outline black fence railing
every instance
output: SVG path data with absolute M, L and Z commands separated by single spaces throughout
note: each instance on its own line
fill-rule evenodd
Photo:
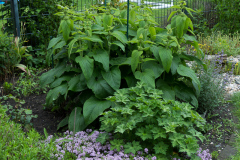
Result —
M 41 31 L 42 25 L 38 20 L 38 18 L 43 18 L 43 20 L 48 18 L 48 16 L 54 15 L 48 11 L 52 11 L 50 6 L 46 11 L 47 12 L 42 12 L 37 9 L 31 11 L 31 7 L 37 7 L 33 5 L 38 2 L 41 7 L 41 3 L 47 3 L 47 0 L 37 0 L 34 2 L 31 0 L 0 0 L 0 27 L 4 28 L 6 32 L 15 36 L 20 36 L 20 23 L 24 20 L 27 24 L 25 25 L 31 25 L 32 28 L 26 30 L 24 36 L 32 37 L 30 36 L 34 34 L 34 38 L 29 39 L 29 45 L 34 46 L 38 46 L 39 41 L 44 41 L 44 37 L 46 42 L 51 38 L 51 36 L 47 37 L 51 31 L 53 32 L 52 37 L 53 36 L 57 30 L 57 26 L 53 26 L 56 28 L 50 28 L 50 24 L 48 29 L 44 29 L 50 31 L 48 32 L 44 31 L 46 34 Z M 151 8 L 153 12 L 153 15 L 159 24 L 159 26 L 164 27 L 168 24 L 167 19 L 170 14 L 174 9 L 170 8 L 174 5 L 177 4 L 177 0 L 145 0 L 144 4 Z M 187 6 L 195 10 L 201 10 L 202 15 L 207 21 L 208 26 L 211 27 L 217 22 L 215 14 L 214 5 L 210 0 L 186 0 Z M 69 5 L 75 6 L 75 11 L 83 11 L 87 9 L 91 5 L 95 5 L 104 4 L 103 0 L 63 0 Z M 132 3 L 136 3 L 137 5 L 141 5 L 142 0 L 129 0 Z M 31 24 L 31 21 L 25 19 L 33 19 L 35 24 Z M 52 2 L 57 2 L 62 0 L 52 0 Z M 127 2 L 128 0 L 117 0 L 123 2 Z M 49 23 L 51 24 L 51 19 L 48 19 Z M 195 19 L 195 23 L 197 23 L 198 19 Z M 41 15 L 35 14 L 41 12 Z M 54 20 L 52 23 L 55 23 Z M 28 28 L 28 26 L 25 27 Z

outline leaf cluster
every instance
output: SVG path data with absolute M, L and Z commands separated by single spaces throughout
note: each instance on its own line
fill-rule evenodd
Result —
M 114 133 L 114 139 L 118 139 L 127 140 L 123 143 L 135 141 L 140 142 L 140 146 L 133 151 L 143 148 L 153 148 L 152 152 L 157 155 L 170 155 L 174 151 L 185 152 L 190 156 L 196 153 L 199 147 L 197 143 L 198 142 L 197 138 L 203 141 L 204 137 L 199 130 L 203 130 L 203 128 L 205 121 L 197 112 L 192 110 L 194 108 L 188 103 L 181 103 L 178 101 L 168 100 L 162 99 L 162 91 L 148 87 L 141 82 L 138 82 L 137 86 L 135 87 L 121 89 L 116 91 L 113 96 L 106 98 L 116 104 L 110 110 L 103 113 L 103 117 L 100 118 L 101 122 L 101 130 Z M 128 146 L 122 145 L 126 148 L 130 149 Z M 111 143 L 115 143 L 116 140 L 113 140 Z M 119 142 L 116 144 L 124 144 Z
M 127 16 L 126 3 L 120 3 L 115 8 L 111 3 L 106 6 L 96 8 L 94 6 L 83 12 L 77 13 L 66 7 L 58 6 L 61 11 L 56 14 L 62 18 L 58 30 L 59 35 L 51 40 L 49 44 L 48 49 L 52 51 L 47 56 L 47 62 L 53 54 L 55 59 L 58 60 L 56 67 L 41 76 L 40 81 L 42 86 L 50 85 L 50 90 L 47 95 L 46 102 L 46 106 L 56 105 L 59 100 L 62 102 L 65 100 L 74 101 L 76 105 L 71 105 L 71 109 L 78 107 L 82 108 L 81 113 L 84 118 L 78 120 L 84 128 L 95 120 L 103 111 L 111 106 L 111 103 L 104 98 L 113 95 L 114 92 L 121 88 L 126 88 L 135 86 L 138 81 L 142 81 L 152 88 L 157 88 L 163 91 L 163 98 L 174 101 L 176 97 L 184 101 L 191 102 L 196 108 L 198 105 L 197 98 L 200 91 L 200 83 L 194 71 L 187 66 L 185 61 L 195 61 L 202 66 L 202 61 L 197 57 L 186 54 L 183 44 L 190 44 L 196 48 L 198 56 L 202 57 L 195 37 L 187 34 L 187 32 L 192 33 L 193 28 L 191 20 L 181 10 L 186 9 L 190 14 L 192 9 L 184 7 L 185 3 L 181 2 L 178 6 L 173 6 L 179 10 L 174 12 L 170 15 L 171 23 L 166 29 L 157 27 L 157 24 L 152 16 L 152 11 L 143 5 L 139 6 L 133 3 L 129 6 L 131 9 L 129 13 L 129 28 L 127 37 Z

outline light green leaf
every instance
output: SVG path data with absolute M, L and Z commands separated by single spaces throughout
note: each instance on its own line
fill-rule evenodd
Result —
M 78 62 L 82 70 L 84 75 L 87 80 L 90 79 L 90 78 L 92 75 L 94 68 L 94 60 L 90 58 L 86 55 L 84 57 L 80 56 L 76 57 L 75 62 L 76 60 L 77 64 Z
M 142 53 L 143 55 L 143 51 L 134 50 L 132 53 L 131 58 L 131 66 L 132 72 L 136 72 L 135 71 L 137 68 L 139 64 L 139 59 L 141 55 Z
M 102 64 L 105 71 L 108 72 L 109 70 L 109 56 L 106 50 L 98 49 L 93 55 L 94 60 Z
M 103 25 L 106 31 L 108 28 L 109 27 L 111 27 L 113 22 L 113 16 L 109 14 L 110 15 L 105 15 L 107 14 L 103 15 Z
M 154 45 L 150 47 L 150 50 L 153 54 L 156 59 L 160 62 L 161 62 L 161 61 L 159 53 L 159 48 L 156 46 Z
M 188 17 L 183 16 L 185 17 L 183 17 L 179 15 L 178 15 L 176 19 L 176 26 L 177 30 L 176 31 L 177 33 L 176 34 L 177 38 L 181 38 L 182 37 L 184 32 L 185 22 L 187 18 Z
M 83 113 L 86 126 L 87 125 L 89 125 L 91 123 L 99 116 L 103 113 L 103 111 L 111 106 L 111 102 L 106 100 L 100 100 L 95 97 L 92 97 L 88 99 L 84 104 L 83 109 Z
M 172 52 L 171 50 L 161 46 L 159 48 L 159 55 L 161 59 L 163 66 L 167 73 L 169 72 L 171 67 L 173 56 L 172 57 Z
M 120 88 L 121 78 L 121 72 L 119 68 L 117 67 L 119 66 L 115 66 L 113 67 L 112 67 L 110 71 L 107 72 L 101 71 L 103 77 L 110 86 L 115 90 L 119 89 Z
M 85 123 L 84 117 L 83 116 L 81 112 L 82 112 L 82 108 L 78 107 L 75 107 L 72 111 L 69 117 L 68 122 L 68 127 L 70 131 L 74 131 L 76 132 L 74 133 L 81 131 L 82 131 L 88 126 Z M 75 131 L 74 129 L 74 122 L 75 124 Z M 76 117 L 75 115 L 76 112 Z
M 151 35 L 151 39 L 154 41 L 156 38 L 156 31 L 155 27 L 149 27 L 149 31 Z
M 169 21 L 174 14 L 178 12 L 176 11 L 172 11 L 170 15 L 169 16 L 167 21 Z

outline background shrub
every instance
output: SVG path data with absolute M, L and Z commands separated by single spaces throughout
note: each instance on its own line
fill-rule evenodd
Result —
M 214 3 L 218 5 L 216 6 L 218 22 L 214 27 L 215 30 L 221 30 L 225 32 L 226 33 L 233 33 L 237 31 L 239 31 L 240 21 L 240 0 L 213 0 Z

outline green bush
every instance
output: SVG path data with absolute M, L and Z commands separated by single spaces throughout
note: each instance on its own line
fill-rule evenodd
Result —
M 175 7 L 179 9 L 171 13 L 169 20 L 172 16 L 171 24 L 165 29 L 157 27 L 151 12 L 148 7 L 131 5 L 130 9 L 128 40 L 126 36 L 127 26 L 127 12 L 125 3 L 116 8 L 110 4 L 106 7 L 91 8 L 85 12 L 77 13 L 65 7 L 58 6 L 64 10 L 56 14 L 64 18 L 60 23 L 59 32 L 59 36 L 51 40 L 48 47 L 52 52 L 47 57 L 49 62 L 49 57 L 56 52 L 55 58 L 58 62 L 55 68 L 43 74 L 40 78 L 40 84 L 43 86 L 49 85 L 50 89 L 46 98 L 46 105 L 50 108 L 59 109 L 58 104 L 68 100 L 68 102 L 74 102 L 76 104 L 64 105 L 65 109 L 72 109 L 77 106 L 72 112 L 69 117 L 63 120 L 60 126 L 68 124 L 70 129 L 73 129 L 73 123 L 75 114 L 77 121 L 76 131 L 82 130 L 99 116 L 103 111 L 111 106 L 111 103 L 104 99 L 120 88 L 125 88 L 135 86 L 138 81 L 142 81 L 152 88 L 157 88 L 163 91 L 163 98 L 168 99 L 175 100 L 176 97 L 180 99 L 191 103 L 196 107 L 198 106 L 197 98 L 200 92 L 200 83 L 195 73 L 186 64 L 184 60 L 195 61 L 202 66 L 201 60 L 194 56 L 188 55 L 185 52 L 184 44 L 190 44 L 196 48 L 199 58 L 201 55 L 197 42 L 194 36 L 186 35 L 187 31 L 192 32 L 193 27 L 190 19 L 181 10 L 186 9 L 190 14 L 190 9 L 183 6 L 186 2 L 182 2 Z
M 0 142 L 1 140 L 0 147 L 0 153 L 1 159 L 14 159 L 12 160 L 18 159 L 22 160 L 43 159 L 53 159 L 52 154 L 56 153 L 56 146 L 52 143 L 47 144 L 41 143 L 41 136 L 34 130 L 29 131 L 25 136 L 25 134 L 21 129 L 21 125 L 13 122 L 9 120 L 9 118 L 6 114 L 4 109 L 0 106 Z
M 22 70 L 26 72 L 28 72 L 26 66 L 21 64 L 20 65 L 22 58 L 25 58 L 31 56 L 30 54 L 27 54 L 28 50 L 27 47 L 23 46 L 22 45 L 23 42 L 20 42 L 21 38 L 15 38 L 15 39 L 8 37 L 8 35 L 7 34 L 0 31 L 0 81 L 5 81 L 5 79 L 12 77 L 13 73 L 14 73 L 15 67 L 17 67 Z
M 114 95 L 106 99 L 115 102 L 115 106 L 111 108 L 111 111 L 107 111 L 103 113 L 104 116 L 100 118 L 101 122 L 101 130 L 114 133 L 114 140 L 110 141 L 112 145 L 111 147 L 120 146 L 124 146 L 125 152 L 129 151 L 133 153 L 138 151 L 138 149 L 151 148 L 153 153 L 162 158 L 163 155 L 168 156 L 174 152 L 185 152 L 192 158 L 193 158 L 199 147 L 197 138 L 203 140 L 204 137 L 195 127 L 202 130 L 205 123 L 205 121 L 197 112 L 193 111 L 193 107 L 187 103 L 181 103 L 177 101 L 165 100 L 160 96 L 163 94 L 161 90 L 154 89 L 147 87 L 142 83 L 138 83 L 136 87 L 117 90 Z M 136 141 L 140 141 L 140 146 L 137 147 L 129 145 L 123 145 L 130 141 L 131 142 Z M 123 139 L 127 141 L 119 141 L 119 139 Z M 113 142 L 118 141 L 118 144 Z
M 226 33 L 234 33 L 238 31 L 239 31 L 240 21 L 240 9 L 239 11 L 240 5 L 240 0 L 230 0 L 232 1 L 226 0 L 213 0 L 214 3 L 218 5 L 216 6 L 218 22 L 214 27 L 215 30 L 220 30 L 225 32 Z

